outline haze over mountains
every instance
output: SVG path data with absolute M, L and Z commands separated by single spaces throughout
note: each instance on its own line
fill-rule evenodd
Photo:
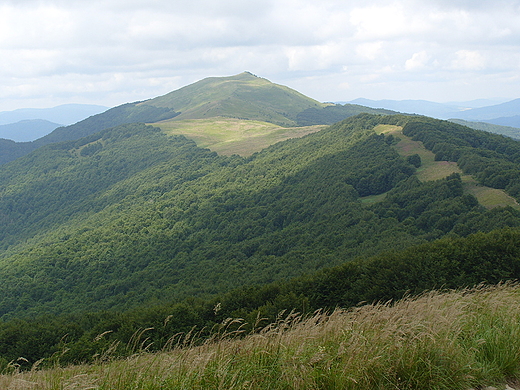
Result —
M 18 142 L 27 142 L 35 140 L 48 134 L 53 130 L 60 126 L 64 126 L 72 124 L 82 120 L 90 116 L 98 114 L 109 109 L 106 107 L 97 105 L 81 104 L 67 104 L 51 108 L 39 109 L 26 108 L 17 110 L 0 112 L 0 138 L 8 139 Z
M 399 112 L 430 116 L 441 119 L 460 119 L 472 122 L 484 122 L 497 125 L 520 128 L 520 99 L 497 103 L 490 100 L 479 100 L 467 102 L 453 103 L 438 103 L 421 100 L 373 100 L 360 98 L 349 102 L 353 104 L 358 104 L 374 108 L 383 108 L 393 110 Z
M 289 88 L 245 72 L 235 76 L 208 78 L 160 97 L 115 107 L 28 143 L 3 142 L 0 184 L 0 366 L 21 355 L 31 363 L 54 356 L 68 337 L 60 362 L 86 362 L 119 340 L 126 346 L 137 330 L 151 328 L 158 349 L 176 332 L 188 332 L 195 324 L 207 330 L 229 317 L 275 319 L 280 310 L 314 311 L 321 308 L 348 307 L 364 300 L 396 299 L 408 291 L 419 292 L 439 286 L 458 288 L 483 282 L 495 283 L 520 277 L 520 204 L 520 143 L 513 139 L 440 120 L 351 104 L 322 104 Z M 122 346 L 119 355 L 130 353 Z
M 2 138 L 18 142 L 29 142 L 44 136 L 48 134 L 61 125 L 60 124 L 40 119 L 28 119 L 13 123 L 0 125 L 0 138 Z
M 9 111 L 4 111 L 0 112 L 0 124 L 4 124 L 15 123 L 24 120 L 34 120 L 39 119 L 57 123 L 64 125 L 70 125 L 88 117 L 106 111 L 108 107 L 98 105 L 84 104 L 66 104 L 50 108 L 38 109 L 26 108 Z

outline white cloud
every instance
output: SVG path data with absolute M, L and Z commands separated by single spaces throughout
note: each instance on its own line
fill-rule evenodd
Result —
M 430 57 L 425 50 L 418 52 L 413 54 L 413 56 L 405 62 L 405 69 L 410 71 L 419 70 L 425 67 L 430 59 Z
M 455 53 L 456 57 L 452 63 L 453 68 L 461 70 L 479 70 L 484 69 L 486 65 L 486 61 L 482 54 L 477 51 L 465 50 L 460 50 Z
M 426 2 L 417 0 L 367 0 L 363 2 L 292 0 L 193 0 L 185 3 L 163 0 L 0 0 L 0 82 L 2 86 L 0 111 L 24 106 L 21 99 L 30 98 L 40 106 L 78 101 L 111 105 L 149 98 L 208 76 L 230 75 L 248 70 L 279 83 L 289 85 L 319 100 L 345 100 L 362 96 L 373 98 L 418 98 L 442 100 L 442 94 L 451 99 L 450 89 L 456 85 L 458 93 L 472 95 L 478 90 L 482 97 L 505 96 L 516 97 L 520 81 L 512 76 L 520 73 L 520 0 L 473 1 L 467 0 L 434 0 Z
M 370 42 L 359 44 L 356 48 L 356 54 L 360 57 L 364 59 L 372 60 L 372 61 L 377 59 L 382 50 L 383 42 L 379 41 L 375 42 Z
M 392 37 L 401 34 L 405 29 L 406 25 L 406 19 L 401 6 L 387 6 L 383 7 L 375 6 L 369 6 L 361 8 L 356 8 L 351 11 L 351 15 L 350 22 L 357 28 L 356 38 L 363 40 L 380 39 Z
M 331 43 L 323 45 L 290 47 L 285 49 L 288 60 L 288 69 L 296 71 L 306 71 L 323 70 L 338 66 L 341 62 L 343 58 L 343 47 L 339 44 Z
M 32 8 L 20 7 L 22 8 L 6 5 L 0 5 L 0 48 L 7 48 L 32 49 L 39 49 L 58 44 L 62 45 L 71 40 L 73 33 L 74 26 L 71 20 L 71 13 L 65 9 L 43 5 Z

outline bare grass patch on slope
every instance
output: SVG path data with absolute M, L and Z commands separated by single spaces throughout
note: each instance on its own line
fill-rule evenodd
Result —
M 374 128 L 375 132 L 379 134 L 391 135 L 399 139 L 398 143 L 394 145 L 395 148 L 401 156 L 406 157 L 416 154 L 420 156 L 421 160 L 421 165 L 417 170 L 416 174 L 418 179 L 424 182 L 434 180 L 438 180 L 446 177 L 453 173 L 457 173 L 461 175 L 464 185 L 464 191 L 476 197 L 480 204 L 489 209 L 496 207 L 510 206 L 520 210 L 520 206 L 516 200 L 510 196 L 506 194 L 503 190 L 491 188 L 480 184 L 470 175 L 464 175 L 462 171 L 455 162 L 445 161 L 436 161 L 434 153 L 426 149 L 422 142 L 413 140 L 402 133 L 402 127 L 391 125 L 379 125 Z M 370 203 L 378 200 L 367 199 L 363 201 Z
M 248 156 L 278 142 L 291 138 L 297 138 L 318 131 L 328 126 L 322 125 L 299 127 L 283 127 L 270 123 L 259 121 L 238 119 L 234 118 L 217 117 L 216 118 L 185 120 L 169 120 L 152 124 L 153 126 L 161 128 L 166 134 L 173 135 L 181 134 L 195 141 L 199 147 L 207 148 L 220 154 L 229 156 L 235 154 L 243 156 Z
M 413 140 L 402 133 L 402 127 L 389 125 L 379 125 L 373 130 L 380 134 L 391 135 L 400 140 L 395 146 L 395 148 L 401 156 L 406 157 L 416 154 L 421 158 L 421 165 L 417 170 L 416 174 L 419 180 L 424 181 L 438 180 L 446 177 L 454 173 L 462 174 L 462 172 L 455 162 L 435 161 L 435 156 L 431 151 L 427 150 L 421 142 Z

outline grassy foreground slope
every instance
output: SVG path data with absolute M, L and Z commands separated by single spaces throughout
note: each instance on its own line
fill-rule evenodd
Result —
M 520 298 L 520 288 L 516 285 L 502 285 L 495 287 L 427 294 L 415 299 L 405 299 L 395 303 L 367 305 L 350 310 L 336 310 L 329 314 L 319 313 L 306 319 L 295 314 L 284 317 L 259 332 L 240 338 L 242 331 L 227 328 L 233 321 L 227 323 L 215 337 L 198 346 L 195 334 L 179 335 L 168 342 L 161 354 L 146 353 L 148 343 L 144 336 L 132 341 L 136 353 L 127 359 L 111 361 L 110 351 L 100 356 L 97 364 L 19 373 L 15 372 L 0 376 L 0 387 L 5 388 L 27 388 L 43 390 L 74 388 L 109 390 L 144 389 L 151 390 L 168 388 L 185 389 L 371 389 L 464 390 L 489 385 L 504 385 L 520 378 L 520 311 L 517 303 Z
M 161 351 L 165 345 L 171 345 L 182 334 L 197 334 L 200 342 L 212 337 L 221 324 L 227 324 L 226 331 L 233 332 L 239 329 L 249 332 L 277 320 L 282 311 L 296 311 L 307 316 L 318 310 L 331 311 L 338 307 L 347 308 L 356 306 L 361 302 L 397 300 L 408 294 L 416 295 L 435 288 L 459 288 L 484 283 L 495 284 L 501 281 L 518 279 L 520 275 L 520 229 L 503 229 L 489 233 L 480 233 L 463 238 L 448 237 L 401 251 L 386 252 L 372 258 L 358 258 L 337 267 L 329 268 L 286 281 L 279 281 L 264 285 L 244 286 L 208 299 L 190 298 L 183 301 L 174 301 L 144 305 L 129 311 L 95 311 L 56 316 L 50 315 L 29 319 L 14 319 L 0 323 L 0 370 L 19 357 L 26 359 L 17 363 L 24 369 L 29 369 L 37 360 L 42 367 L 95 361 L 99 356 L 125 357 L 133 355 L 137 344 L 145 341 L 147 351 Z M 228 318 L 241 318 L 239 322 L 230 323 Z

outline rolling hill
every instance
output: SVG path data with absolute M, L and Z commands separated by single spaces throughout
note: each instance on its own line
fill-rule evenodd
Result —
M 241 74 L 229 77 L 214 77 L 205 79 L 160 97 L 139 102 L 123 104 L 69 126 L 58 128 L 49 134 L 32 142 L 15 143 L 7 140 L 0 140 L 0 164 L 11 161 L 47 144 L 70 140 L 76 140 L 105 129 L 123 124 L 140 122 L 147 123 L 154 123 L 170 119 L 177 120 L 223 117 L 267 122 L 286 127 L 331 124 L 362 112 L 385 114 L 393 113 L 387 110 L 377 110 L 362 106 L 322 104 L 287 87 L 278 85 L 247 72 Z
M 163 96 L 141 103 L 141 105 L 150 105 L 156 107 L 168 108 L 180 113 L 177 119 L 201 119 L 221 116 L 242 119 L 259 120 L 285 126 L 295 126 L 297 122 L 297 114 L 310 108 L 320 109 L 327 106 L 287 87 L 275 84 L 263 78 L 257 77 L 247 71 L 238 75 L 229 77 L 216 77 L 208 78 L 187 86 Z
M 415 174 L 417 162 L 399 154 L 393 145 L 397 137 L 375 133 L 374 128 L 379 125 L 403 126 L 403 135 L 419 140 L 434 152 L 437 160 L 453 161 L 456 156 L 462 169 L 487 186 L 506 189 L 513 197 L 519 198 L 518 143 L 507 138 L 468 129 L 451 123 L 403 116 L 377 116 L 363 114 L 307 136 L 278 143 L 248 158 L 220 156 L 181 136 L 169 136 L 158 129 L 140 124 L 121 125 L 75 141 L 51 144 L 4 166 L 0 172 L 2 187 L 0 206 L 4 223 L 0 228 L 1 314 L 7 316 L 49 312 L 56 313 L 99 308 L 131 308 L 149 301 L 211 294 L 249 283 L 263 283 L 298 275 L 391 248 L 400 248 L 441 237 L 449 233 L 466 234 L 520 223 L 519 213 L 511 208 L 485 210 L 472 195 L 465 193 L 461 177 L 456 173 L 437 181 L 419 181 Z M 386 197 L 366 207 L 361 199 L 386 193 Z
M 29 142 L 46 135 L 61 125 L 56 123 L 43 120 L 34 119 L 36 120 L 25 120 L 10 124 L 0 125 L 0 138 L 11 140 L 17 142 Z
M 249 319 L 266 314 L 272 319 L 280 309 L 316 310 L 322 307 L 349 306 L 365 299 L 398 298 L 407 291 L 419 292 L 437 285 L 460 287 L 485 281 L 492 283 L 520 277 L 518 231 L 520 225 L 520 142 L 439 119 L 409 115 L 351 114 L 362 107 L 322 105 L 246 72 L 229 78 L 210 78 L 160 98 L 117 107 L 77 124 L 54 131 L 50 142 L 0 167 L 0 365 L 17 354 L 31 362 L 58 355 L 68 333 L 69 362 L 87 360 L 119 340 L 129 341 L 134 333 L 151 326 L 157 329 L 157 345 L 171 337 L 164 332 L 186 332 L 195 324 L 210 328 L 231 315 Z M 328 126 L 298 127 L 298 123 L 328 120 L 348 111 L 348 118 Z M 270 105 L 268 96 L 286 96 L 287 102 Z M 246 104 L 249 94 L 251 105 L 233 114 L 231 108 Z M 100 342 L 96 336 L 106 332 L 112 334 Z
M 108 107 L 98 105 L 82 104 L 65 104 L 50 108 L 26 108 L 9 111 L 4 111 L 0 112 L 0 124 L 9 124 L 27 120 L 44 120 L 55 123 L 59 123 L 63 125 L 71 125 L 88 117 L 99 114 L 107 110 Z

